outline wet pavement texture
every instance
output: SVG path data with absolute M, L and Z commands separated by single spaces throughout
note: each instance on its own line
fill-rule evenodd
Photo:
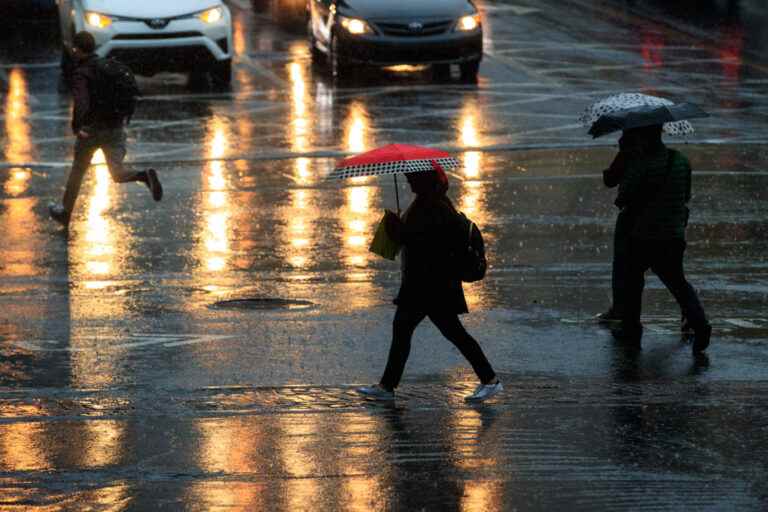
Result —
M 483 4 L 486 54 L 477 84 L 434 78 L 428 68 L 368 72 L 338 84 L 311 61 L 301 26 L 282 2 L 233 2 L 236 55 L 232 89 L 221 91 L 177 73 L 139 78 L 144 96 L 129 129 L 129 162 L 158 168 L 167 194 L 155 205 L 144 187 L 115 185 L 99 161 L 85 181 L 68 237 L 47 218 L 47 203 L 61 195 L 74 142 L 69 131 L 70 97 L 57 91 L 59 49 L 54 19 L 4 22 L 0 59 L 0 412 L 0 510 L 261 510 L 764 510 L 768 505 L 768 398 L 768 197 L 767 176 L 768 62 L 764 54 L 766 9 L 761 2 L 703 2 L 685 12 L 656 1 L 555 0 Z M 435 145 L 455 152 L 465 165 L 452 177 L 450 196 L 483 229 L 491 263 L 487 279 L 464 287 L 472 314 L 462 317 L 503 379 L 506 391 L 485 406 L 467 406 L 462 398 L 474 388 L 474 377 L 458 353 L 427 322 L 418 329 L 396 405 L 368 403 L 354 395 L 354 385 L 378 380 L 386 359 L 400 267 L 367 252 L 374 226 L 396 200 L 392 179 L 361 179 L 338 183 L 323 180 L 339 157 L 392 142 Z M 623 346 L 589 319 L 609 305 L 614 191 L 603 189 L 600 173 L 615 153 L 615 138 L 591 140 L 575 120 L 588 103 L 607 94 L 634 90 L 696 102 L 711 113 L 688 139 L 667 141 L 690 157 L 695 173 L 686 270 L 715 326 L 713 344 L 704 357 L 694 358 L 680 337 L 678 308 L 656 277 L 649 277 L 644 298 L 645 333 L 641 351 Z M 401 179 L 400 200 L 411 197 Z

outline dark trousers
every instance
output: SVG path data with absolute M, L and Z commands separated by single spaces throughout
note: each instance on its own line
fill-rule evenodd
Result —
M 482 383 L 487 384 L 494 380 L 496 375 L 476 340 L 469 335 L 461 323 L 457 314 L 453 313 L 429 313 L 397 307 L 393 323 L 393 336 L 386 368 L 380 382 L 382 386 L 388 389 L 393 389 L 397 387 L 403 374 L 404 368 L 410 352 L 412 335 L 417 326 L 427 316 L 446 338 L 454 344 L 471 365 Z
M 632 238 L 630 242 L 629 249 L 624 300 L 625 313 L 623 318 L 627 326 L 636 326 L 640 324 L 642 301 L 642 295 L 645 283 L 644 274 L 649 268 L 656 274 L 675 298 L 688 321 L 695 331 L 709 324 L 707 318 L 696 292 L 685 278 L 683 266 L 683 260 L 686 244 L 684 240 L 641 240 Z
M 98 149 L 102 149 L 108 168 L 113 180 L 118 183 L 122 183 L 139 181 L 146 182 L 146 172 L 132 172 L 125 169 L 123 163 L 126 153 L 125 134 L 122 127 L 108 130 L 97 131 L 86 138 L 78 137 L 75 145 L 73 165 L 69 174 L 63 199 L 63 207 L 67 212 L 72 213 L 85 173 L 90 166 L 94 154 Z
M 626 278 L 630 242 L 631 240 L 630 234 L 632 226 L 632 220 L 627 216 L 626 212 L 621 212 L 617 218 L 614 231 L 613 246 L 612 273 L 612 304 L 611 309 L 616 317 L 623 317 L 625 308 L 624 305 L 624 295 L 627 287 Z

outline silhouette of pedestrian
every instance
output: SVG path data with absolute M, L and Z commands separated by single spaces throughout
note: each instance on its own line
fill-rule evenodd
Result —
M 650 269 L 658 276 L 675 298 L 693 330 L 693 351 L 698 354 L 708 347 L 712 330 L 696 292 L 684 276 L 683 258 L 686 245 L 685 234 L 689 213 L 687 205 L 691 197 L 691 168 L 688 159 L 680 152 L 667 148 L 662 141 L 662 125 L 654 125 L 625 131 L 623 135 L 624 170 L 615 204 L 621 209 L 627 223 L 623 228 L 628 235 L 624 289 L 621 295 L 624 309 L 621 328 L 615 332 L 622 339 L 639 341 L 642 331 L 640 320 L 645 271 Z
M 617 217 L 614 230 L 611 283 L 612 291 L 612 303 L 608 310 L 596 316 L 597 321 L 601 323 L 620 323 L 624 313 L 624 306 L 622 300 L 622 290 L 625 289 L 626 259 L 629 242 L 630 223 L 625 211 L 621 211 Z M 603 180 L 606 187 L 613 188 L 619 184 L 624 175 L 625 167 L 626 140 L 623 136 L 619 141 L 620 150 L 608 168 L 603 171 Z
M 457 316 L 468 312 L 460 278 L 452 265 L 450 255 L 456 240 L 462 240 L 465 227 L 446 193 L 448 188 L 448 179 L 441 167 L 437 166 L 435 170 L 405 174 L 411 188 L 416 195 L 401 219 L 395 215 L 388 215 L 386 228 L 389 236 L 402 244 L 402 278 L 400 290 L 394 302 L 397 306 L 393 322 L 393 336 L 386 368 L 379 384 L 358 388 L 359 394 L 379 400 L 394 400 L 394 391 L 400 381 L 410 351 L 412 335 L 417 326 L 427 316 L 446 338 L 453 343 L 470 363 L 481 382 L 473 393 L 465 398 L 469 401 L 482 401 L 501 391 L 503 387 L 476 340 L 469 335 Z
M 599 314 L 594 318 L 600 323 L 618 326 L 622 321 L 625 311 L 623 300 L 624 292 L 627 286 L 626 279 L 631 233 L 633 226 L 633 221 L 628 209 L 620 209 L 614 228 L 612 268 L 611 277 L 612 303 L 608 310 Z M 633 151 L 632 146 L 635 142 L 632 134 L 619 138 L 619 151 L 607 170 L 603 170 L 603 180 L 605 187 L 614 188 L 620 184 L 625 175 L 626 159 L 627 154 Z M 681 330 L 687 331 L 690 327 L 683 314 L 681 320 Z
M 95 51 L 95 40 L 89 32 L 81 31 L 74 36 L 70 54 L 75 64 L 75 68 L 70 79 L 74 103 L 72 126 L 76 139 L 73 164 L 67 182 L 62 204 L 53 203 L 48 207 L 51 217 L 66 227 L 69 223 L 85 172 L 90 165 L 93 155 L 99 149 L 103 150 L 112 179 L 117 183 L 142 182 L 149 188 L 155 201 L 161 200 L 163 193 L 162 186 L 154 169 L 138 172 L 127 171 L 123 164 L 126 152 L 126 139 L 124 129 L 126 118 L 109 105 L 105 105 L 103 96 L 104 88 L 97 85 L 104 80 Z

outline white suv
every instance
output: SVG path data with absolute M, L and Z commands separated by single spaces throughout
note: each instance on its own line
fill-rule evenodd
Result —
M 152 75 L 160 71 L 191 72 L 208 71 L 215 83 L 226 86 L 231 82 L 232 24 L 229 8 L 218 0 L 57 0 L 63 45 L 65 49 L 62 64 L 65 73 L 69 66 L 68 53 L 74 34 L 83 30 L 90 32 L 94 37 L 97 45 L 96 54 L 101 57 L 111 56 L 129 65 L 137 74 Z

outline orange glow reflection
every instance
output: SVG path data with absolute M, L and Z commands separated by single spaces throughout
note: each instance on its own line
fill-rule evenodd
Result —
M 369 140 L 370 136 L 370 120 L 365 106 L 360 101 L 356 101 L 351 104 L 348 116 L 345 122 L 345 134 L 344 139 L 346 143 L 346 151 L 357 153 L 367 150 L 374 141 Z
M 503 498 L 504 486 L 502 481 L 498 480 L 464 480 L 464 491 L 459 508 L 463 512 L 485 512 L 505 509 L 502 502 Z
M 3 252 L 5 258 L 0 263 L 4 274 L 10 276 L 33 275 L 42 271 L 35 263 L 39 256 L 38 246 L 40 241 L 34 236 L 39 220 L 33 210 L 38 201 L 36 197 L 23 197 L 30 184 L 32 173 L 28 168 L 10 168 L 6 177 L 1 170 L 0 175 L 5 178 L 3 189 L 9 197 L 4 202 L 4 207 L 0 212 L 0 223 L 4 236 L 3 242 L 15 250 Z M 8 89 L 5 104 L 5 137 L 3 141 L 5 158 L 9 163 L 18 164 L 29 162 L 32 157 L 31 129 L 28 121 L 29 109 L 29 97 L 28 84 L 24 72 L 18 68 L 13 68 L 8 75 Z
M 319 498 L 321 490 L 317 476 L 321 474 L 320 468 L 318 464 L 320 453 L 313 453 L 312 446 L 316 446 L 316 439 L 324 433 L 319 429 L 318 421 L 319 415 L 305 415 L 299 420 L 293 415 L 280 415 L 277 421 L 281 436 L 291 441 L 275 445 L 279 452 L 279 459 L 282 471 L 288 477 L 282 479 L 283 484 L 282 497 L 286 506 L 275 508 L 281 508 L 285 510 L 315 510 L 320 509 Z
M 364 185 L 369 182 L 372 178 L 363 177 L 347 180 L 355 186 L 345 188 L 346 204 L 340 213 L 340 222 L 343 229 L 344 251 L 343 258 L 348 266 L 361 267 L 366 265 L 369 257 L 368 246 L 374 228 L 375 216 L 371 210 L 371 199 L 375 189 Z M 370 120 L 365 106 L 360 102 L 354 102 L 350 107 L 349 113 L 345 121 L 345 134 L 346 150 L 357 153 L 365 151 L 370 147 L 367 139 L 370 129 Z
M 99 149 L 94 155 L 92 162 L 95 166 L 93 170 L 95 177 L 95 185 L 89 195 L 85 226 L 85 242 L 80 251 L 84 257 L 86 274 L 102 277 L 111 274 L 114 265 L 115 255 L 114 222 L 110 216 L 105 214 L 113 199 L 114 191 L 114 185 L 110 176 L 103 152 Z
M 213 160 L 208 162 L 203 173 L 203 186 L 201 207 L 202 225 L 202 233 L 199 258 L 205 271 L 213 273 L 221 272 L 227 269 L 231 255 L 230 232 L 231 214 L 229 184 L 225 162 L 217 160 L 225 157 L 229 149 L 230 133 L 230 127 L 226 120 L 218 116 L 214 116 L 209 120 L 208 133 L 208 140 L 206 144 L 206 157 Z
M 384 501 L 385 484 L 381 481 L 385 478 L 382 474 L 371 474 L 367 471 L 361 471 L 361 465 L 373 464 L 376 459 L 381 457 L 381 447 L 385 439 L 381 433 L 384 429 L 381 418 L 374 415 L 364 414 L 353 414 L 342 422 L 337 423 L 339 432 L 347 442 L 344 446 L 344 451 L 338 459 L 341 465 L 339 472 L 346 475 L 360 475 L 343 479 L 343 500 L 338 508 L 347 511 L 359 511 L 376 510 Z M 380 460 L 379 467 L 383 467 L 386 463 Z
M 262 433 L 251 424 L 248 425 L 236 422 L 227 422 L 223 424 L 216 420 L 202 420 L 194 426 L 200 437 L 197 463 L 201 469 L 210 474 L 220 473 L 228 476 L 248 474 L 254 471 L 253 462 L 258 460 L 258 453 L 262 446 Z M 209 485 L 191 486 L 190 493 L 195 498 L 188 502 L 215 504 L 216 507 L 236 507 L 241 510 L 263 510 L 266 506 L 264 494 L 257 486 Z
M 30 196 L 5 199 L 4 208 L 0 210 L 0 225 L 3 231 L 3 242 L 9 247 L 13 247 L 13 251 L 2 251 L 0 258 L 0 267 L 4 276 L 29 276 L 39 274 L 47 270 L 39 265 L 41 239 L 35 236 L 40 220 L 35 214 L 34 208 L 39 199 Z
M 316 205 L 316 191 L 306 187 L 315 181 L 310 158 L 298 157 L 293 159 L 292 187 L 289 191 L 289 203 L 284 213 L 285 227 L 282 235 L 286 262 L 293 268 L 304 269 L 310 266 L 313 260 L 311 256 L 315 242 L 315 222 L 320 216 Z M 288 133 L 291 149 L 294 153 L 303 153 L 310 150 L 312 129 L 310 106 L 312 102 L 307 90 L 308 86 L 305 67 L 302 62 L 305 51 L 302 44 L 295 43 L 288 49 L 292 60 L 286 65 L 290 82 L 290 112 Z
M 28 160 L 31 152 L 31 146 L 30 127 L 27 120 L 29 113 L 29 100 L 28 85 L 22 69 L 14 68 L 10 72 L 8 78 L 8 91 L 6 99 L 5 120 L 6 135 L 8 139 L 5 150 L 6 159 L 13 163 L 20 163 Z
M 88 328 L 90 322 L 106 318 L 125 318 L 126 296 L 111 293 L 109 288 L 119 282 L 115 277 L 121 277 L 126 258 L 130 252 L 131 236 L 125 225 L 114 220 L 114 214 L 110 211 L 118 199 L 117 185 L 113 182 L 102 151 L 98 149 L 91 161 L 93 167 L 89 170 L 94 179 L 85 181 L 82 193 L 85 211 L 85 221 L 77 226 L 84 232 L 70 246 L 70 265 L 76 270 L 75 275 L 82 276 L 70 296 L 71 331 L 70 342 L 74 350 L 70 354 L 71 378 L 74 386 L 89 387 L 108 385 L 114 382 L 121 366 L 126 349 L 118 349 L 104 345 L 110 342 L 102 336 L 94 337 L 93 331 Z M 96 428 L 91 434 L 94 439 L 113 438 L 117 434 L 106 434 Z M 105 460 L 109 457 L 106 453 L 107 449 L 98 452 L 98 447 L 94 447 L 96 460 Z
M 458 204 L 458 208 L 468 216 L 482 228 L 486 220 L 486 211 L 482 203 L 484 185 L 480 179 L 483 160 L 483 154 L 478 151 L 468 151 L 463 154 L 463 162 L 461 187 Z M 476 147 L 481 146 L 483 142 L 480 137 L 477 125 L 478 111 L 476 104 L 472 101 L 463 108 L 459 121 L 459 144 L 465 147 Z M 468 305 L 472 308 L 480 302 L 477 287 L 470 285 L 464 285 L 465 295 Z
M 32 146 L 29 124 L 27 118 L 29 114 L 29 98 L 28 85 L 23 71 L 18 68 L 13 68 L 8 75 L 8 90 L 5 107 L 5 129 L 7 141 L 5 143 L 5 156 L 7 161 L 11 163 L 26 163 L 31 160 Z M 12 196 L 19 196 L 27 190 L 31 176 L 31 171 L 24 169 L 12 169 L 4 188 L 6 193 Z
M 118 464 L 123 460 L 124 454 L 123 448 L 124 444 L 125 424 L 121 422 L 111 421 L 89 421 L 83 422 L 83 441 L 80 450 L 81 464 L 90 468 L 98 468 Z
M 242 55 L 247 53 L 247 47 L 246 28 L 242 17 L 237 16 L 232 19 L 233 41 L 233 48 L 236 55 Z
M 53 466 L 50 455 L 44 448 L 46 445 L 45 440 L 47 436 L 46 423 L 11 423 L 1 426 L 0 431 L 0 466 L 5 471 L 29 471 L 49 469 Z M 41 407 L 35 406 L 40 410 L 36 412 L 43 416 L 48 413 Z M 35 414 L 31 411 L 26 412 L 31 415 Z

